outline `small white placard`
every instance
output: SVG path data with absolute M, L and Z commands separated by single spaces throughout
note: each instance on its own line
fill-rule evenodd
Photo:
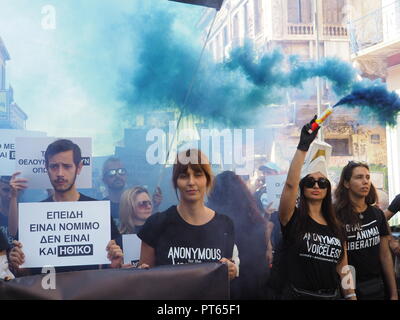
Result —
M 272 203 L 270 207 L 268 208 L 278 210 L 281 195 L 284 185 L 286 181 L 287 175 L 269 175 L 267 176 L 266 177 L 266 193 L 262 195 L 261 200 L 264 204 L 264 202 L 268 204 Z
M 132 263 L 132 264 L 140 259 L 141 239 L 135 234 L 123 234 L 122 237 L 123 244 L 124 262 L 125 264 Z
M 21 130 L 7 129 L 0 129 L 0 175 L 11 176 L 15 171 L 16 166 L 15 162 L 16 150 L 16 137 L 45 137 L 47 133 L 36 131 Z

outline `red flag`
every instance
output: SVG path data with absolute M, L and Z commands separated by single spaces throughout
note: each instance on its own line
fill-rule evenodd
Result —
M 221 7 L 224 0 L 170 0 L 168 1 L 172 1 L 196 5 L 204 6 L 214 8 L 218 11 Z

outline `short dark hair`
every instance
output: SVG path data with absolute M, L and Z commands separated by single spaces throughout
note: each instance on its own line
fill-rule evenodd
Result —
M 75 165 L 78 166 L 82 159 L 81 152 L 81 150 L 79 146 L 71 141 L 72 140 L 63 139 L 59 139 L 50 144 L 47 148 L 45 154 L 45 164 L 47 169 L 49 163 L 49 159 L 53 156 L 59 153 L 72 150 L 73 152 L 73 160 Z
M 190 167 L 194 172 L 202 172 L 205 174 L 207 181 L 206 188 L 207 186 L 207 192 L 211 191 L 213 184 L 213 175 L 211 166 L 207 157 L 200 150 L 196 149 L 189 149 L 179 153 L 176 158 L 175 163 L 173 167 L 172 180 L 175 191 L 177 192 L 178 187 L 177 185 L 177 181 L 181 173 L 186 173 Z M 188 163 L 186 164 L 181 163 L 180 156 L 188 158 Z

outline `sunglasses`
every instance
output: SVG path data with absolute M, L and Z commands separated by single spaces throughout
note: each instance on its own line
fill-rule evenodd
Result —
M 148 201 L 141 201 L 137 203 L 137 206 L 140 208 L 145 208 L 149 206 L 151 207 L 152 206 L 152 202 L 147 200 Z
M 117 169 L 111 169 L 106 172 L 106 175 L 110 177 L 114 176 L 118 175 L 116 174 L 123 176 L 121 175 L 126 175 L 127 172 L 125 168 L 119 168 Z
M 304 181 L 304 186 L 307 188 L 313 188 L 315 184 L 316 183 L 317 183 L 319 188 L 322 189 L 326 189 L 330 184 L 329 180 L 325 178 L 320 178 L 317 180 L 311 177 L 307 177 Z

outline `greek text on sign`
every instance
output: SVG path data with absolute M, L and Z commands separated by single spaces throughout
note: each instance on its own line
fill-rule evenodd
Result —
M 46 265 L 59 266 L 68 266 L 102 264 L 109 264 L 105 248 L 110 240 L 110 201 L 79 201 L 75 202 L 55 202 L 19 203 L 19 234 L 25 256 L 25 264 L 21 267 L 42 267 Z

